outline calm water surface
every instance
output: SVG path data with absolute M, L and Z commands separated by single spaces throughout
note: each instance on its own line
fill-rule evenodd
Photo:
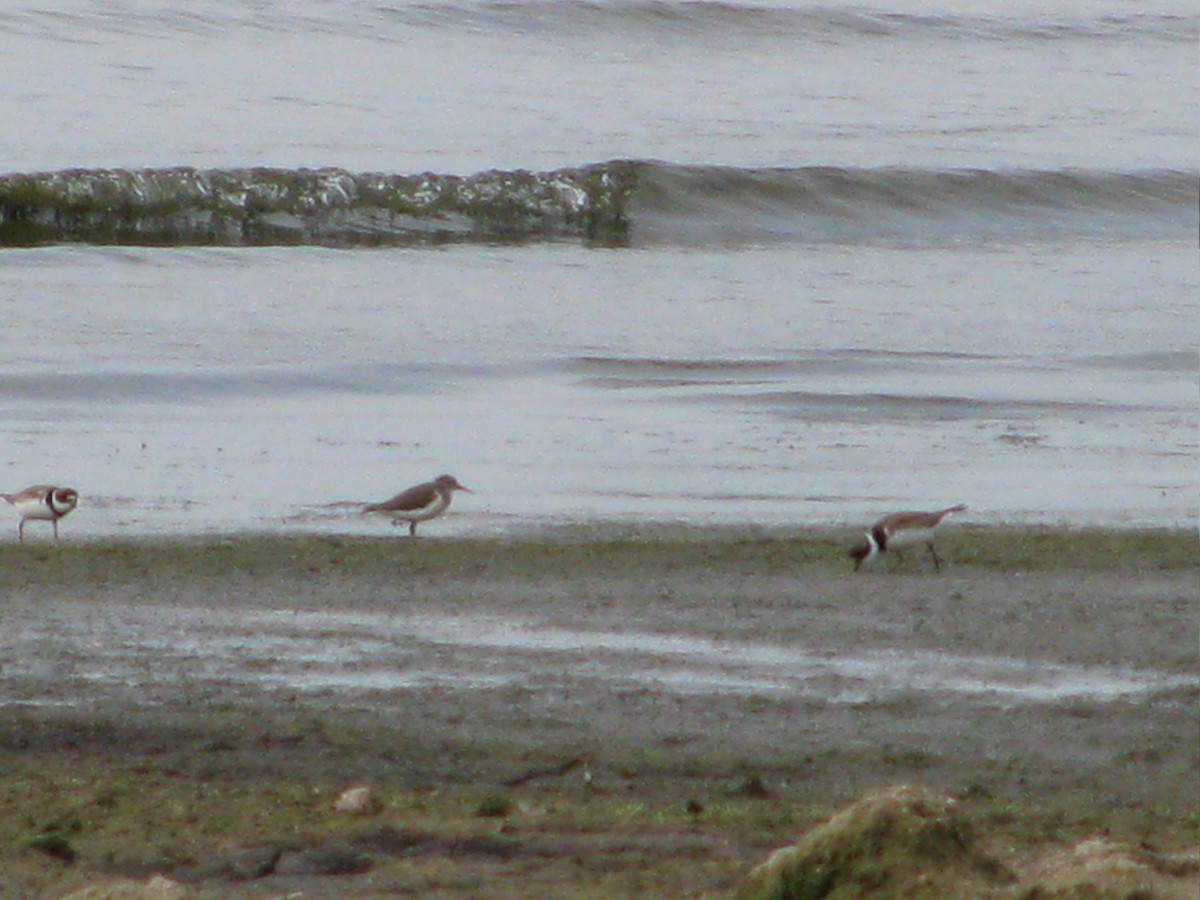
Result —
M 50 481 L 75 485 L 84 498 L 63 536 L 285 529 L 385 534 L 387 525 L 358 516 L 358 505 L 447 470 L 474 489 L 427 533 L 449 535 L 598 520 L 795 523 L 862 522 L 893 508 L 969 503 L 976 521 L 1183 525 L 1196 515 L 1196 376 L 1197 90 L 1193 73 L 1200 19 L 1192 3 L 1070 3 L 866 4 L 626 2 L 270 3 L 60 0 L 19 4 L 0 14 L 0 67 L 5 75 L 0 174 L 151 168 L 340 167 L 352 172 L 457 176 L 493 169 L 545 171 L 622 159 L 652 161 L 629 210 L 629 238 L 608 247 L 569 237 L 331 246 L 298 238 L 292 246 L 149 246 L 69 237 L 0 248 L 0 488 Z M 98 207 L 119 226 L 127 194 Z M 0 197 L 0 222 L 16 208 Z

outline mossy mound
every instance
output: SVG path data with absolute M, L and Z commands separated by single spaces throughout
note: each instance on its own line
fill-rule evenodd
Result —
M 1200 851 L 1166 854 L 1093 837 L 1026 862 L 1011 861 L 1020 877 L 978 849 L 972 833 L 956 810 L 955 801 L 920 788 L 901 785 L 864 798 L 806 834 L 797 844 L 778 850 L 751 872 L 736 900 L 849 900 L 855 898 L 900 898 L 907 900 L 980 900 L 1193 900 L 1200 895 Z
M 864 798 L 806 834 L 797 844 L 776 851 L 767 861 L 753 870 L 738 895 L 738 900 L 835 900 L 855 898 L 976 898 L 1013 879 L 1001 866 L 975 849 L 968 829 L 956 814 L 954 801 L 915 787 L 900 785 Z

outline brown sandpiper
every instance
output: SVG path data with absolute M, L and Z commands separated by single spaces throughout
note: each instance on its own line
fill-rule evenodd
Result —
M 922 544 L 926 546 L 934 563 L 935 569 L 940 570 L 941 561 L 934 547 L 934 531 L 947 515 L 964 511 L 968 506 L 960 504 L 933 512 L 899 512 L 883 517 L 865 532 L 863 540 L 850 549 L 849 554 L 855 561 L 854 570 L 858 571 L 863 565 L 869 565 L 885 553 L 892 552 L 902 561 L 904 548 Z
M 54 531 L 54 539 L 58 540 L 58 521 L 76 508 L 79 497 L 78 492 L 72 488 L 49 485 L 35 485 L 13 494 L 0 494 L 1 498 L 13 506 L 21 517 L 18 529 L 19 540 L 23 542 L 23 529 L 28 520 L 51 521 Z
M 410 535 L 415 537 L 418 523 L 442 516 L 449 508 L 454 490 L 472 492 L 450 475 L 442 475 L 433 480 L 413 486 L 382 502 L 369 504 L 363 508 L 363 513 L 380 513 L 391 517 L 394 526 L 407 521 Z

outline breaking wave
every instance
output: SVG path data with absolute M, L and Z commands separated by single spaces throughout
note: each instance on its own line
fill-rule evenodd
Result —
M 696 167 L 644 161 L 618 160 L 549 172 L 491 171 L 471 175 L 355 173 L 340 169 L 90 169 L 0 176 L 0 246 L 77 242 L 101 244 L 254 246 L 259 245 L 385 246 L 457 242 L 517 242 L 576 239 L 610 247 L 652 243 L 916 241 L 1055 234 L 1170 237 L 1195 234 L 1200 203 L 1200 179 L 1188 172 L 1008 171 L 814 167 L 786 168 Z

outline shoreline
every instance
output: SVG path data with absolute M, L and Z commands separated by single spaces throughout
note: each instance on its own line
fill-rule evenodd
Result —
M 532 528 L 521 532 L 482 536 L 424 533 L 415 538 L 394 534 L 277 531 L 252 529 L 190 534 L 154 534 L 87 536 L 65 535 L 58 543 L 33 533 L 24 542 L 0 540 L 0 559 L 8 566 L 19 565 L 24 552 L 37 560 L 50 550 L 69 556 L 78 551 L 99 551 L 115 558 L 126 553 L 160 554 L 171 547 L 186 552 L 216 551 L 237 546 L 262 554 L 294 552 L 326 546 L 358 548 L 420 548 L 439 555 L 454 547 L 449 558 L 468 559 L 471 553 L 494 554 L 501 548 L 536 555 L 541 547 L 595 545 L 611 549 L 661 546 L 664 551 L 692 546 L 734 546 L 755 544 L 795 550 L 795 562 L 832 564 L 844 561 L 849 547 L 862 536 L 863 527 L 831 526 L 695 525 L 675 522 L 641 523 L 599 521 Z M 1057 524 L 1010 524 L 990 525 L 950 522 L 937 531 L 937 545 L 949 564 L 1001 570 L 1151 567 L 1200 569 L 1200 528 L 1193 526 L 1144 525 L 1072 526 Z

